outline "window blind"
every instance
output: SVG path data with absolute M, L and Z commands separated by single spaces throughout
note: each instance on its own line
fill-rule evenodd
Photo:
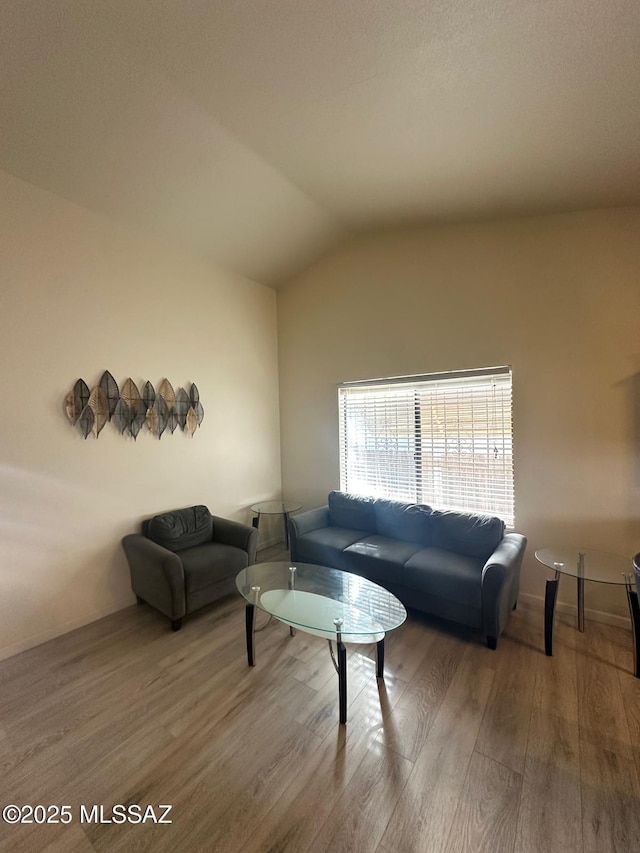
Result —
M 340 479 L 342 491 L 426 503 L 435 508 L 483 512 L 499 516 L 512 528 L 514 521 L 512 434 L 512 378 L 510 367 L 494 368 L 341 384 L 338 389 L 339 403 Z

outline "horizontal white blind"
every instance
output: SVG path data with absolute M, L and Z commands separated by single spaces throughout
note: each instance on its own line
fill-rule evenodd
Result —
M 427 503 L 437 508 L 484 512 L 499 516 L 511 527 L 514 522 L 511 371 L 508 367 L 466 372 L 348 384 L 339 387 L 341 489 L 347 492 Z

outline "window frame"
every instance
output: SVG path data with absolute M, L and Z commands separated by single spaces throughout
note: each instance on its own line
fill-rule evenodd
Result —
M 493 367 L 343 382 L 337 386 L 338 398 L 340 488 L 344 491 L 428 504 L 435 508 L 484 513 L 499 516 L 511 530 L 515 522 L 515 483 L 513 457 L 513 374 L 510 364 Z M 402 411 L 396 435 L 389 440 L 391 447 L 389 454 L 376 452 L 375 445 L 381 441 L 384 428 L 378 429 L 378 416 L 385 422 L 391 418 L 396 391 Z M 356 442 L 348 436 L 356 429 L 353 425 L 359 416 L 364 427 L 359 423 L 358 434 L 375 447 L 367 453 L 360 448 L 360 456 L 368 456 L 374 463 L 349 460 L 349 450 Z M 402 472 L 387 482 L 370 473 L 369 468 L 393 467 L 393 454 L 402 455 Z M 425 427 L 425 405 L 429 404 L 433 413 L 435 399 L 444 413 L 444 434 L 439 434 L 433 416 Z M 353 467 L 364 471 L 365 487 L 353 488 Z M 410 393 L 414 399 L 413 429 L 409 408 Z M 375 388 L 380 390 L 381 405 L 376 409 Z M 488 382 L 493 386 L 493 394 L 482 392 Z M 436 474 L 441 477 L 441 487 L 433 487 Z M 367 419 L 373 420 L 376 428 L 367 431 Z M 490 455 L 495 455 L 496 465 L 491 464 Z M 457 431 L 451 428 L 457 417 Z M 403 389 L 407 391 L 407 399 L 402 399 Z M 455 475 L 456 455 L 459 472 Z M 486 410 L 482 421 L 482 405 Z M 403 453 L 398 448 L 406 446 Z

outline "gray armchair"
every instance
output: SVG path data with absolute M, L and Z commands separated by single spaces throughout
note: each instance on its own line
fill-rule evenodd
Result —
M 170 618 L 173 630 L 179 630 L 185 616 L 211 603 L 235 590 L 235 577 L 242 569 L 255 562 L 258 532 L 253 527 L 212 515 L 206 506 L 200 505 L 164 513 L 143 522 L 141 533 L 126 535 L 122 541 L 130 569 L 132 588 L 139 604 L 146 602 Z

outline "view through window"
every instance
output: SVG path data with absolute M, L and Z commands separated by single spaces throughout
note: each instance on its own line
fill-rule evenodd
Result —
M 511 528 L 514 523 L 514 500 L 512 444 L 512 380 L 509 366 L 342 384 L 339 388 L 340 477 L 342 491 L 428 504 L 435 508 L 482 512 L 499 516 Z

